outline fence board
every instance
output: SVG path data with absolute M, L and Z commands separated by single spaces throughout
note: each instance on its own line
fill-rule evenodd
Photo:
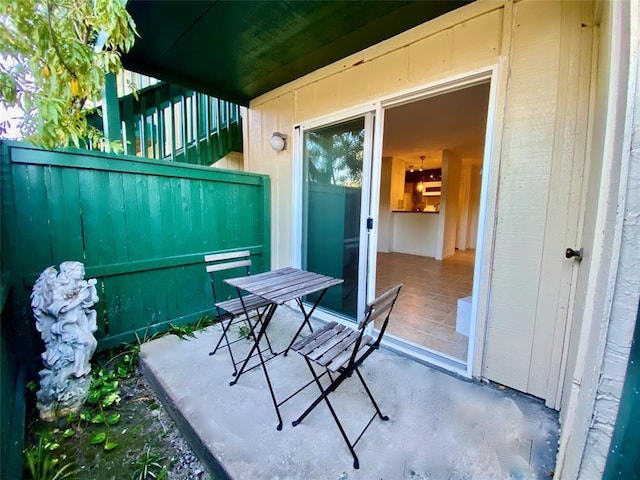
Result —
M 87 278 L 97 278 L 100 301 L 97 305 L 99 348 L 107 348 L 146 335 L 167 329 L 170 323 L 179 324 L 194 320 L 204 312 L 213 312 L 211 292 L 203 265 L 204 254 L 236 249 L 251 250 L 254 272 L 266 271 L 270 265 L 269 217 L 270 189 L 268 177 L 196 166 L 178 165 L 126 156 L 115 156 L 79 151 L 44 151 L 18 142 L 2 142 L 2 185 L 13 191 L 13 196 L 3 195 L 2 214 L 2 267 L 13 272 L 16 279 L 13 300 L 26 318 L 11 320 L 29 326 L 37 336 L 30 316 L 29 295 L 34 282 L 44 268 L 69 260 L 84 261 Z
M 105 230 L 110 231 L 111 240 L 113 247 L 113 263 L 122 263 L 128 261 L 128 247 L 127 242 L 117 240 L 126 238 L 126 231 L 125 206 L 123 180 L 124 174 L 117 172 L 111 172 L 107 180 L 109 191 L 109 200 L 108 204 L 109 220 L 109 228 Z

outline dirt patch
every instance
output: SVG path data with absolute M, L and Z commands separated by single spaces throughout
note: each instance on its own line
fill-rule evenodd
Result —
M 57 469 L 70 462 L 78 472 L 68 478 L 92 480 L 113 480 L 159 478 L 182 480 L 213 480 L 193 452 L 171 418 L 155 396 L 142 376 L 136 374 L 131 378 L 120 380 L 120 403 L 109 409 L 109 413 L 120 413 L 120 419 L 116 425 L 94 424 L 90 422 L 75 422 L 69 425 L 60 424 L 57 428 L 38 419 L 35 407 L 29 410 L 31 419 L 28 423 L 26 448 L 34 452 L 41 432 L 47 432 L 49 445 L 59 445 L 52 449 L 47 449 L 40 457 L 47 454 L 57 459 Z M 92 444 L 91 439 L 99 432 L 106 432 L 107 441 L 100 444 Z M 107 442 L 112 449 L 106 450 Z M 32 478 L 27 473 L 24 478 Z

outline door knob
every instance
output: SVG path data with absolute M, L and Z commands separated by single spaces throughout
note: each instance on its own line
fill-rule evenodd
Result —
M 578 261 L 581 261 L 583 257 L 583 250 L 581 247 L 579 250 L 575 250 L 571 248 L 566 248 L 565 252 L 565 256 L 568 260 L 575 257 Z

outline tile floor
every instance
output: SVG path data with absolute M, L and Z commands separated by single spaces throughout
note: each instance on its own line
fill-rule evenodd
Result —
M 430 349 L 466 361 L 468 337 L 456 331 L 456 320 L 458 299 L 472 295 L 475 250 L 457 251 L 454 256 L 439 262 L 433 258 L 397 253 L 378 253 L 377 264 L 376 293 L 381 293 L 394 284 L 402 282 L 404 286 L 394 310 L 393 321 L 388 325 L 387 333 Z

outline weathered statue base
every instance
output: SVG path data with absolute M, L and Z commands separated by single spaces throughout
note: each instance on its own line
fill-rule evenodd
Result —
M 67 384 L 63 392 L 60 392 L 55 398 L 47 394 L 44 389 L 39 390 L 36 395 L 39 415 L 42 420 L 49 422 L 54 422 L 60 419 L 66 418 L 72 414 L 79 414 L 86 400 L 91 382 L 91 377 L 89 375 L 78 378 L 71 378 L 67 380 Z M 40 372 L 41 377 L 45 370 Z

